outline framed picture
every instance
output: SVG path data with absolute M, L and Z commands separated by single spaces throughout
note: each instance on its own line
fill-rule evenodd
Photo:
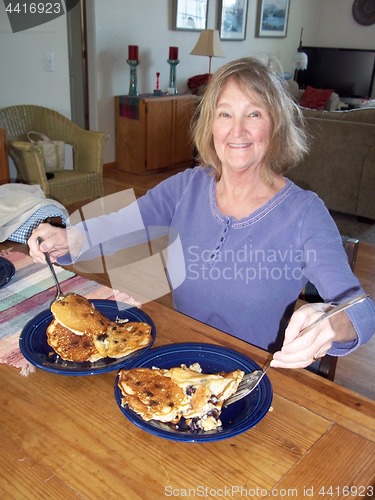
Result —
M 219 25 L 220 39 L 230 41 L 230 40 L 237 41 L 245 40 L 246 36 L 247 15 L 248 7 L 248 0 L 220 0 L 219 5 L 219 15 L 220 13 Z
M 256 29 L 256 37 L 277 37 L 282 38 L 286 37 L 288 20 L 289 8 L 290 0 L 258 0 L 257 22 Z
M 207 29 L 208 0 L 174 0 L 173 9 L 173 30 L 196 31 Z

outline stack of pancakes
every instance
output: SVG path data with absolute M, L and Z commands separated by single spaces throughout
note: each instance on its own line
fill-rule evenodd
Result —
M 220 414 L 224 401 L 235 393 L 244 374 L 240 369 L 229 373 L 209 374 L 203 374 L 199 364 L 195 363 L 190 366 L 183 365 L 168 369 L 148 368 L 122 369 L 119 374 L 118 384 L 122 394 L 122 406 L 127 406 L 140 415 L 143 420 L 148 421 L 152 419 L 167 423 L 178 425 L 183 418 L 190 430 L 195 431 L 216 429 L 221 426 Z
M 112 321 L 104 315 L 85 297 L 72 293 L 54 302 L 51 307 L 53 319 L 46 331 L 48 343 L 59 356 L 65 360 L 79 362 L 94 362 L 104 357 L 119 358 L 125 356 L 139 349 L 146 347 L 151 341 L 151 327 L 148 323 L 136 322 L 129 322 L 123 323 Z

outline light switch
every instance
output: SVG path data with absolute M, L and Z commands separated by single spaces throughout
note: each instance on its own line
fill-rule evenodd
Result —
M 45 54 L 44 63 L 44 67 L 45 71 L 54 71 L 54 54 L 53 52 L 49 52 Z

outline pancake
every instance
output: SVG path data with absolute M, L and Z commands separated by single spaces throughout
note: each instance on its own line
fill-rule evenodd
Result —
M 51 309 L 54 319 L 47 331 L 48 344 L 64 359 L 72 361 L 94 361 L 104 357 L 120 358 L 149 345 L 152 340 L 150 324 L 140 322 L 129 322 L 125 320 L 112 321 L 104 315 L 87 299 L 80 295 L 71 293 L 52 303 Z
M 93 336 L 93 341 L 97 350 L 103 357 L 120 358 L 149 345 L 152 339 L 151 334 L 151 327 L 148 323 L 140 322 L 133 322 L 121 323 L 111 322 L 108 326 L 105 332 Z
M 86 335 L 77 335 L 57 322 L 54 318 L 46 330 L 48 343 L 57 354 L 64 360 L 78 362 L 92 362 L 96 361 L 102 357 L 97 350 L 91 337 Z
M 166 370 L 155 368 L 142 368 L 120 371 L 118 384 L 122 394 L 122 406 L 127 406 L 138 414 L 146 421 L 154 419 L 163 422 L 175 424 L 184 419 L 191 431 L 212 430 L 221 426 L 220 415 L 223 404 L 230 396 L 236 392 L 238 386 L 244 375 L 244 371 L 238 370 L 229 373 L 211 374 L 202 374 L 200 364 L 196 363 L 188 367 L 184 365 Z
M 171 379 L 165 376 L 163 371 L 158 369 L 139 368 L 130 370 L 121 370 L 119 378 L 119 386 L 124 397 L 122 400 L 123 406 L 128 405 L 132 410 L 141 415 L 142 419 L 147 421 L 153 419 L 165 422 L 178 421 L 181 416 L 181 406 L 189 406 L 189 401 L 183 390 Z
M 100 334 L 106 331 L 111 321 L 95 308 L 95 307 L 89 300 L 82 296 L 77 294 L 71 293 L 62 298 L 55 301 L 51 306 L 51 311 L 55 319 L 62 325 L 73 332 L 77 335 L 88 335 L 92 337 Z

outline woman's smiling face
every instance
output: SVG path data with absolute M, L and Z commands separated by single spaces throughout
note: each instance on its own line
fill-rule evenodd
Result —
M 261 167 L 268 148 L 272 127 L 272 121 L 269 113 L 260 102 L 256 94 L 249 91 L 245 93 L 234 80 L 229 80 L 225 85 L 218 99 L 213 122 L 213 139 L 216 152 L 222 164 L 223 170 L 229 169 L 238 172 Z

